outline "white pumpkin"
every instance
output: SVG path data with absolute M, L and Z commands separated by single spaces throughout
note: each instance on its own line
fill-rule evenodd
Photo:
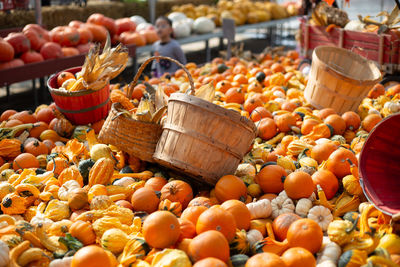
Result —
M 191 30 L 190 26 L 183 21 L 176 21 L 178 22 L 174 22 L 172 27 L 172 29 L 173 27 L 174 37 L 178 39 L 180 38 L 184 38 L 190 36 Z
M 8 245 L 4 242 L 0 240 L 0 267 L 7 267 L 9 263 L 10 259 L 9 258 L 9 249 Z
M 364 23 L 357 19 L 358 20 L 352 20 L 347 23 L 344 28 L 345 30 L 356 31 L 363 31 L 366 25 Z
M 66 201 L 68 201 L 68 193 L 72 190 L 77 188 L 81 188 L 80 184 L 75 180 L 70 180 L 66 182 L 59 188 L 58 192 L 58 196 L 59 200 Z
M 249 210 L 251 215 L 251 219 L 266 218 L 268 218 L 271 214 L 272 210 L 271 203 L 268 199 L 263 199 L 255 202 L 253 202 L 246 204 L 246 205 Z
M 263 239 L 264 238 L 261 232 L 255 229 L 252 229 L 247 232 L 247 240 L 249 243 L 251 248 L 256 242 L 257 242 Z
M 69 256 L 71 257 L 65 257 L 61 259 L 58 259 L 51 261 L 49 267 L 70 267 L 72 262 L 73 256 Z
M 307 215 L 309 211 L 312 207 L 313 206 L 312 201 L 307 198 L 300 198 L 302 199 L 298 200 L 297 205 L 296 203 L 295 213 L 300 216 L 304 218 L 308 216 Z
M 122 178 L 117 180 L 113 182 L 113 185 L 121 186 L 126 187 L 136 182 L 135 181 L 132 177 L 122 177 Z
M 149 23 L 146 22 L 144 23 L 139 24 L 136 28 L 136 31 L 139 32 L 145 30 L 155 29 L 153 25 Z
M 328 208 L 325 207 L 321 205 L 317 205 L 319 206 L 315 206 L 309 210 L 308 217 L 310 219 L 316 221 L 323 231 L 326 231 L 331 221 L 332 223 L 333 219 L 333 216 Z
M 184 13 L 180 12 L 173 12 L 169 14 L 168 17 L 172 22 L 176 22 L 186 19 L 187 17 Z
M 39 205 L 37 208 L 36 215 L 31 219 L 30 223 L 34 226 L 40 225 L 39 224 L 39 223 L 42 224 L 45 231 L 54 223 L 54 221 L 46 217 L 45 216 L 44 211 L 46 207 L 46 203 L 43 202 L 39 204 Z
M 201 34 L 209 33 L 213 31 L 215 29 L 215 25 L 214 21 L 209 18 L 203 17 L 198 17 L 194 22 L 193 27 L 195 32 Z
M 187 18 L 183 21 L 188 25 L 189 25 L 191 31 L 193 31 L 193 29 L 194 19 L 191 18 Z
M 135 16 L 131 16 L 130 18 L 131 22 L 132 20 L 136 25 L 137 26 L 143 23 L 146 23 L 146 20 L 142 17 L 138 15 L 133 15 Z
M 237 176 L 241 178 L 244 177 L 248 177 L 252 179 L 254 179 L 256 175 L 256 169 L 254 166 L 254 165 L 247 163 L 242 163 L 241 165 L 240 163 L 235 172 L 235 176 Z
M 295 207 L 293 201 L 289 198 L 287 197 L 286 193 L 282 193 L 282 191 L 278 196 L 271 201 L 272 213 L 272 218 L 274 219 L 280 215 L 286 213 L 293 213 L 295 209 Z
M 341 254 L 341 247 L 337 244 L 336 243 L 331 241 L 328 236 L 324 236 L 323 238 L 323 242 L 320 250 L 317 254 L 317 266 L 325 262 L 328 262 L 327 265 L 320 265 L 323 266 L 330 266 L 329 263 L 332 262 L 335 267 Z
M 395 102 L 389 101 L 384 104 L 384 108 L 388 109 L 390 112 L 391 113 L 395 113 L 399 111 L 400 111 L 400 104 L 399 102 Z

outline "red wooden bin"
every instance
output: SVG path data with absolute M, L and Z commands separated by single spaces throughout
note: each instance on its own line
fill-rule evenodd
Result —
M 65 116 L 69 120 L 76 125 L 84 125 L 98 121 L 107 117 L 109 111 L 111 106 L 111 103 L 109 99 L 110 94 L 109 83 L 103 88 L 97 91 L 88 90 L 73 92 L 66 92 L 57 89 L 57 77 L 61 72 L 58 73 L 53 75 L 48 80 L 48 88 L 53 99 L 57 107 Z M 82 67 L 76 67 L 64 70 L 74 74 L 80 71 Z
M 372 131 L 365 142 L 360 155 L 360 183 L 367 198 L 374 204 L 376 208 L 387 214 L 392 215 L 396 214 L 400 212 L 400 193 L 397 191 L 400 187 L 400 181 L 399 177 L 400 169 L 400 113 L 388 117 L 381 121 Z

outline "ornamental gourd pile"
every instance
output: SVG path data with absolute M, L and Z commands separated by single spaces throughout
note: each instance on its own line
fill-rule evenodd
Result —
M 1 114 L 0 143 L 0 231 L 0 266 L 248 266 L 360 266 L 364 265 L 393 266 L 399 265 L 400 249 L 399 225 L 368 203 L 360 187 L 358 173 L 358 156 L 368 134 L 382 118 L 398 111 L 400 87 L 396 85 L 386 90 L 380 85 L 375 86 L 360 106 L 358 112 L 347 112 L 341 115 L 330 109 L 315 110 L 304 101 L 303 92 L 308 79 L 296 70 L 299 61 L 297 52 L 290 51 L 283 55 L 264 55 L 260 62 L 246 62 L 236 57 L 227 61 L 217 58 L 200 68 L 191 62 L 187 66 L 194 79 L 196 88 L 211 84 L 215 86 L 215 104 L 234 110 L 254 121 L 258 129 L 258 136 L 236 172 L 222 177 L 212 189 L 197 188 L 187 180 L 180 180 L 155 165 L 149 165 L 109 145 L 98 143 L 96 136 L 104 121 L 85 126 L 73 126 L 53 106 L 40 105 L 34 112 L 7 110 Z M 184 71 L 178 70 L 175 74 L 147 80 L 151 84 L 157 84 L 167 96 L 176 91 L 185 91 L 190 87 Z M 143 85 L 136 85 L 132 97 L 139 101 L 144 93 Z M 120 86 L 111 86 L 115 90 L 126 95 Z

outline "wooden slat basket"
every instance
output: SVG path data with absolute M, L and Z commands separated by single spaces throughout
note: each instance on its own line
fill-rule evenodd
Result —
M 328 46 L 318 46 L 313 53 L 311 70 L 308 83 L 304 93 L 306 100 L 317 109 L 328 108 L 333 108 L 337 113 L 341 114 L 347 111 L 356 111 L 362 100 L 368 93 L 368 92 L 381 78 L 381 73 L 374 63 L 364 58 L 357 54 L 345 49 Z
M 184 173 L 203 183 L 214 185 L 223 175 L 234 173 L 238 165 L 247 151 L 248 151 L 256 135 L 256 128 L 253 122 L 242 116 L 238 113 L 224 108 L 207 101 L 194 96 L 182 93 L 175 93 L 170 96 L 167 110 L 168 114 L 167 119 L 163 126 L 163 132 L 157 145 L 154 155 L 155 161 L 161 165 Z
M 153 154 L 160 136 L 162 132 L 162 128 L 160 124 L 145 122 L 122 116 L 120 112 L 121 108 L 120 103 L 113 103 L 111 110 L 100 132 L 98 137 L 100 141 L 107 144 L 111 144 L 131 155 L 135 156 L 144 161 L 153 162 Z M 188 71 L 184 66 L 177 61 L 167 57 L 151 57 L 144 62 L 136 74 L 128 89 L 127 95 L 129 99 L 131 98 L 133 91 L 142 72 L 146 66 L 154 59 L 164 59 L 169 60 L 179 65 L 188 74 L 190 83 L 192 90 L 194 87 L 193 81 Z

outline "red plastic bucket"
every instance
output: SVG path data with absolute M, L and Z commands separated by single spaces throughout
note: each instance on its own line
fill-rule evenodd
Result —
M 68 92 L 58 90 L 57 82 L 57 78 L 61 71 L 48 79 L 47 85 L 51 95 L 57 107 L 65 116 L 69 120 L 76 125 L 84 125 L 98 121 L 107 117 L 109 111 L 111 106 L 111 103 L 109 99 L 110 94 L 109 83 L 103 88 L 97 91 L 85 90 L 86 91 Z M 76 67 L 64 70 L 74 74 L 80 71 L 82 67 Z
M 400 176 L 399 178 L 400 169 L 400 113 L 388 117 L 381 121 L 370 133 L 364 145 L 360 155 L 360 182 L 364 192 L 369 201 L 373 203 L 376 208 L 387 214 L 392 215 L 396 214 L 400 212 L 400 193 L 397 191 L 400 187 Z

